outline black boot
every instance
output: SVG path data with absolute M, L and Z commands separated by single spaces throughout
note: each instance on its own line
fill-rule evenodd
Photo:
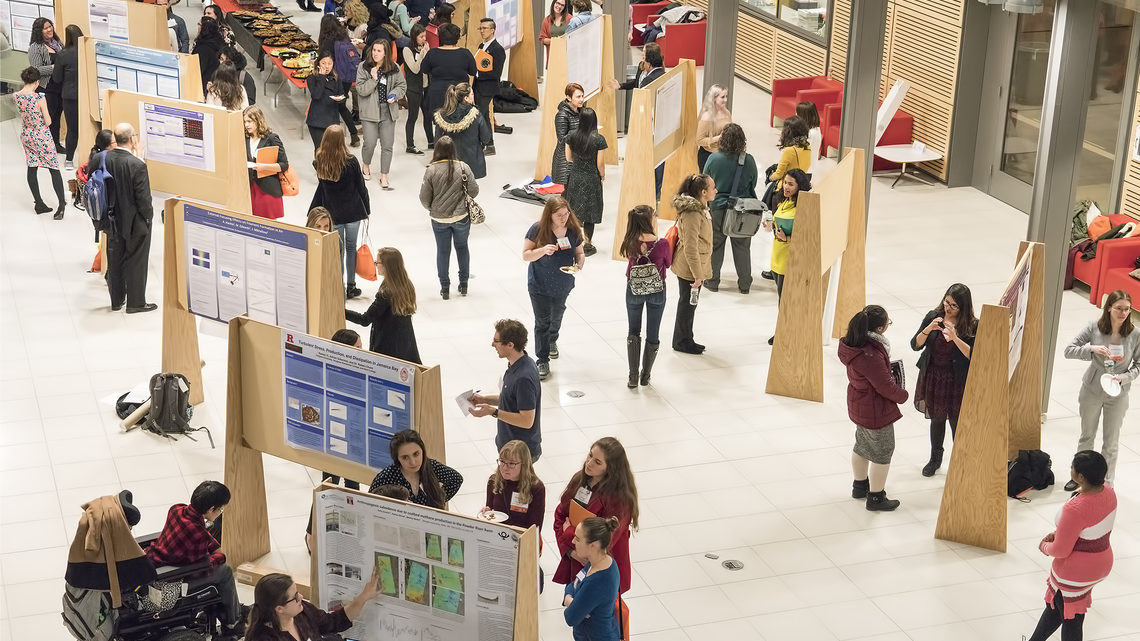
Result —
M 885 490 L 877 492 L 868 492 L 866 500 L 866 509 L 869 511 L 893 511 L 900 505 L 900 501 L 887 498 Z
M 639 362 L 641 347 L 641 336 L 627 335 L 627 342 L 628 378 L 627 387 L 631 389 L 638 387 L 638 380 Z
M 854 480 L 852 486 L 852 498 L 857 499 L 863 499 L 867 497 L 869 490 L 869 479 L 864 479 L 862 480 Z
M 650 384 L 651 371 L 660 347 L 660 342 L 653 343 L 646 341 L 645 348 L 642 360 L 642 369 L 640 377 L 640 385 L 647 386 Z
M 929 461 L 922 469 L 922 475 L 926 477 L 932 477 L 941 465 L 943 457 L 943 448 L 934 448 L 931 452 L 931 456 Z

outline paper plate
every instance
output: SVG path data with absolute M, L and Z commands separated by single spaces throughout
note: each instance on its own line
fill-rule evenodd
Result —
M 560 267 L 560 271 L 564 273 L 571 274 L 571 275 L 575 274 L 581 270 L 575 266 L 572 265 L 568 266 L 564 266 Z
M 480 513 L 476 515 L 480 519 L 495 523 L 505 522 L 509 518 L 509 514 L 499 511 L 492 510 L 484 513 Z
M 1100 381 L 1101 386 L 1104 391 L 1111 396 L 1116 397 L 1121 393 L 1122 388 L 1119 382 L 1113 379 L 1113 374 L 1106 373 L 1101 376 Z

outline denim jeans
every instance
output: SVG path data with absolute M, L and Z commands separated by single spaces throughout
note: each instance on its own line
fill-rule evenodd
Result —
M 646 327 L 646 342 L 651 343 L 660 343 L 659 331 L 666 303 L 666 290 L 664 289 L 656 294 L 638 295 L 633 294 L 627 284 L 626 293 L 626 301 L 628 320 L 628 334 L 634 336 L 640 336 L 643 307 L 647 310 Z
M 345 270 L 346 285 L 350 288 L 355 286 L 356 272 L 356 252 L 361 221 L 344 224 L 334 224 L 334 230 L 340 235 L 340 244 L 341 260 Z
M 530 292 L 530 298 L 535 319 L 534 340 L 537 363 L 549 362 L 550 344 L 557 341 L 566 307 L 567 296 L 554 297 Z
M 471 225 L 470 218 L 466 216 L 463 220 L 453 223 L 440 223 L 432 219 L 431 223 L 436 242 L 436 254 L 437 272 L 442 289 L 450 287 L 449 269 L 452 244 L 454 244 L 458 265 L 459 280 L 460 284 L 466 284 L 469 277 L 470 256 L 468 242 Z

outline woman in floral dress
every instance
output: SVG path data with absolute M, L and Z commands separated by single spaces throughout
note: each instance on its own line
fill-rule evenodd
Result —
M 37 170 L 42 167 L 50 172 L 59 204 L 53 219 L 58 220 L 63 218 L 66 201 L 54 142 L 49 129 L 51 119 L 44 96 L 36 91 L 42 74 L 36 67 L 28 67 L 21 74 L 21 79 L 24 84 L 23 88 L 14 94 L 14 99 L 22 118 L 22 128 L 21 137 L 27 161 L 27 182 L 34 198 L 34 207 L 37 215 L 51 211 L 51 207 L 45 204 L 40 195 Z

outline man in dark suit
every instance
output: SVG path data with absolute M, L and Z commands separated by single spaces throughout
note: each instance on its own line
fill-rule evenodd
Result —
M 506 58 L 505 50 L 494 37 L 496 24 L 491 18 L 482 18 L 478 28 L 482 40 L 478 50 L 485 51 L 491 58 L 491 68 L 486 71 L 479 70 L 474 78 L 473 88 L 475 103 L 479 111 L 492 129 L 492 136 L 491 141 L 484 150 L 485 155 L 495 155 L 493 131 L 498 130 L 502 133 L 509 133 L 495 126 L 491 119 L 490 106 L 493 99 L 498 93 L 499 84 Z
M 116 148 L 106 153 L 105 166 L 114 181 L 114 203 L 111 211 L 107 250 L 108 262 L 107 280 L 110 293 L 112 311 L 118 311 L 126 304 L 126 313 L 148 312 L 157 309 L 156 304 L 146 302 L 146 287 L 153 212 L 148 171 L 145 163 L 134 155 L 139 137 L 129 123 L 121 123 L 114 128 Z
M 652 42 L 645 45 L 644 50 L 644 58 L 638 67 L 638 71 L 634 79 L 619 83 L 611 79 L 610 84 L 611 88 L 628 90 L 646 87 L 665 73 L 663 56 L 659 44 Z M 663 182 L 664 168 L 664 162 L 655 168 L 655 184 L 656 196 L 659 201 Z

